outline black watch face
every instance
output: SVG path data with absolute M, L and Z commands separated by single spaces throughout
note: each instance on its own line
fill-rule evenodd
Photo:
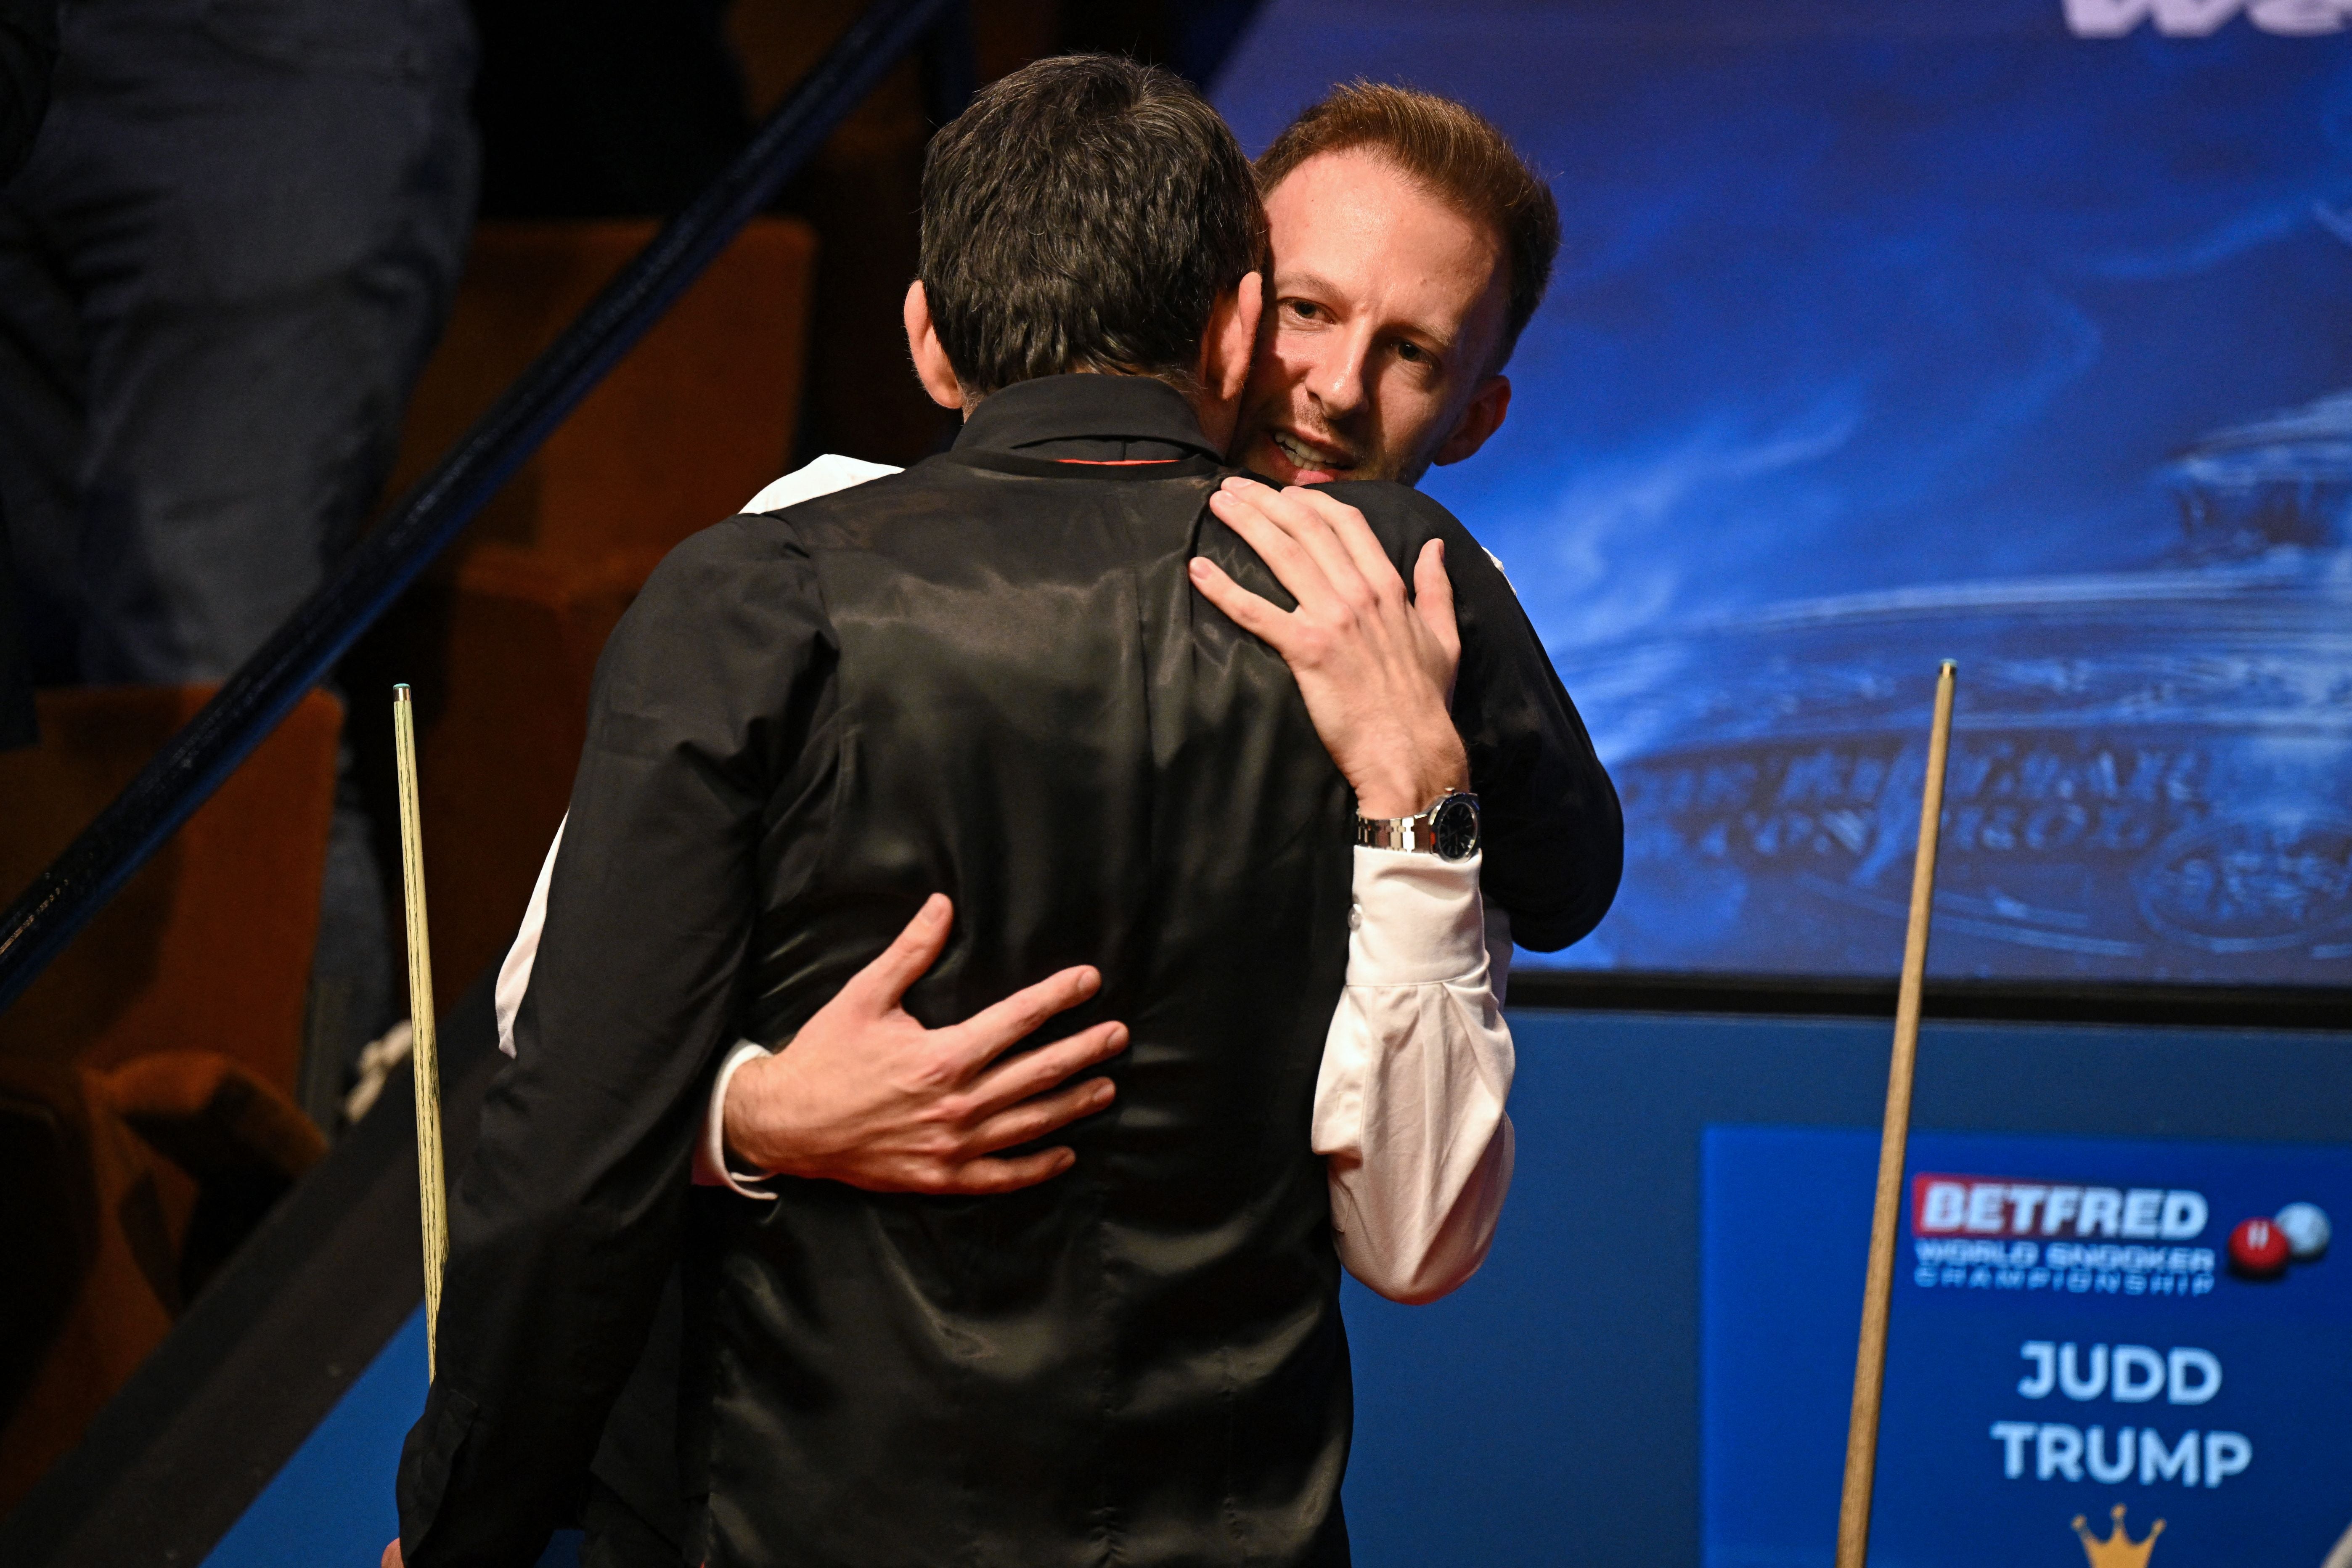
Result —
M 1442 858 L 1451 861 L 1465 858 L 1475 851 L 1479 845 L 1479 822 L 1477 806 L 1471 798 L 1456 795 L 1442 802 L 1436 809 L 1432 819 L 1436 851 Z

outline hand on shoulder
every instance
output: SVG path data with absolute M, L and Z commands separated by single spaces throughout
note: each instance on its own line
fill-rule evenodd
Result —
M 1192 581 L 1220 610 L 1276 649 L 1293 671 L 1318 734 L 1357 795 L 1359 811 L 1369 816 L 1396 817 L 1418 814 L 1447 792 L 1470 786 L 1466 755 L 1448 709 L 1461 647 L 1443 542 L 1431 539 L 1416 560 L 1411 594 L 1360 510 L 1324 492 L 1299 487 L 1277 489 L 1235 475 L 1211 498 L 1212 510 L 1262 558 L 1298 605 L 1287 612 L 1238 584 L 1205 556 L 1191 562 Z

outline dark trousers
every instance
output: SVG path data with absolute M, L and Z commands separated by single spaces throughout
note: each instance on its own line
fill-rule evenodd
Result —
M 462 0 L 68 0 L 52 106 L 27 166 L 0 194 L 0 510 L 10 534 L 25 651 L 41 684 L 204 682 L 226 678 L 312 591 L 365 518 L 394 455 L 406 396 L 447 311 L 471 219 L 478 159 L 465 110 L 474 50 Z M 317 968 L 344 991 L 355 1028 L 396 1017 L 380 887 L 362 816 L 340 808 L 329 860 Z

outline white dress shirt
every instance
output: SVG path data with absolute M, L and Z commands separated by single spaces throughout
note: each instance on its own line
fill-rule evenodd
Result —
M 1355 848 L 1346 986 L 1328 1030 L 1310 1122 L 1311 1148 L 1327 1159 L 1337 1251 L 1344 1267 L 1368 1288 L 1400 1302 L 1431 1301 L 1458 1287 L 1484 1262 L 1508 1189 L 1514 1139 L 1505 1107 L 1514 1071 L 1513 1043 L 1500 1009 L 1511 949 L 1507 913 L 1482 909 L 1476 856 L 1454 863 L 1423 853 Z M 513 1027 L 535 961 L 562 829 L 560 826 L 494 989 L 501 1050 L 514 1055 Z M 695 1179 L 759 1200 L 775 1196 L 753 1184 L 767 1178 L 730 1170 L 723 1142 L 723 1102 L 734 1071 L 769 1048 L 747 1039 L 729 1051 L 715 1079 L 696 1162 Z M 768 512 L 898 470 L 829 454 L 763 489 L 743 510 Z

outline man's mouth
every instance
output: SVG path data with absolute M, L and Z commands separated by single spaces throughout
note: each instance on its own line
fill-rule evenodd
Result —
M 1274 429 L 1267 432 L 1269 443 L 1297 471 L 1297 482 L 1312 483 L 1342 477 L 1356 466 L 1352 454 L 1316 446 L 1286 430 Z

